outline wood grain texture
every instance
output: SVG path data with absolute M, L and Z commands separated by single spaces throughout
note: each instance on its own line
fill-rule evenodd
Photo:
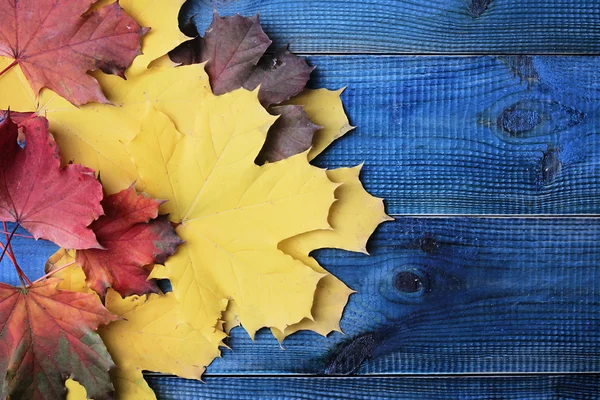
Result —
M 235 329 L 229 342 L 233 350 L 225 350 L 222 358 L 214 361 L 207 374 L 257 375 L 272 374 L 346 374 L 453 373 L 600 372 L 600 272 L 596 266 L 600 255 L 600 218 L 554 218 L 548 219 L 516 218 L 401 218 L 382 226 L 369 244 L 370 256 L 334 250 L 318 251 L 317 256 L 324 266 L 358 291 L 351 299 L 341 325 L 346 334 L 333 334 L 327 339 L 310 332 L 294 335 L 284 342 L 285 350 L 263 329 L 253 344 L 242 329 Z M 32 279 L 42 274 L 43 263 L 55 248 L 47 242 L 38 242 L 33 246 L 24 240 L 14 251 L 20 254 L 26 252 L 21 265 Z M 1 280 L 15 284 L 18 278 L 3 264 Z
M 310 57 L 310 62 L 317 66 L 312 83 L 314 87 L 338 88 L 348 86 L 342 97 L 351 122 L 358 128 L 339 140 L 318 159 L 318 164 L 325 167 L 341 167 L 365 162 L 362 178 L 368 190 L 386 200 L 388 212 L 395 214 L 600 214 L 600 197 L 600 120 L 598 110 L 600 106 L 600 59 L 595 57 L 487 57 L 335 56 Z
M 182 16 L 183 22 L 191 16 L 202 33 L 210 23 L 214 7 L 224 16 L 239 13 L 246 15 L 260 14 L 267 33 L 280 45 L 291 43 L 292 51 L 304 53 L 426 53 L 527 54 L 539 53 L 566 54 L 580 53 L 598 54 L 600 49 L 600 1 L 538 0 L 430 0 L 426 1 L 406 0 L 306 0 L 299 1 L 279 0 L 188 0 L 187 7 Z
M 283 377 L 276 378 L 208 377 L 204 383 L 176 378 L 152 376 L 148 377 L 149 384 L 154 389 L 161 400 L 173 400 L 199 398 L 206 399 L 259 399 L 270 400 L 313 399 L 362 399 L 366 400 L 385 399 L 412 400 L 418 399 L 437 400 L 459 399 L 464 400 L 494 399 L 511 400 L 549 400 L 566 399 L 589 400 L 597 399 L 600 395 L 599 375 L 571 375 L 569 376 L 549 376 L 477 377 L 427 378 L 409 377 L 329 378 L 305 378 Z
M 337 333 L 326 339 L 313 333 L 301 333 L 284 340 L 285 352 L 267 332 L 261 330 L 254 344 L 241 329 L 234 330 L 228 343 L 233 350 L 225 350 L 224 355 L 209 367 L 208 374 L 260 375 L 265 374 L 339 374 L 528 373 L 600 372 L 600 271 L 596 265 L 600 256 L 600 219 L 569 218 L 565 219 L 402 218 L 384 225 L 370 242 L 370 256 L 333 250 L 318 251 L 317 257 L 325 267 L 358 292 L 352 296 L 341 323 L 345 335 Z

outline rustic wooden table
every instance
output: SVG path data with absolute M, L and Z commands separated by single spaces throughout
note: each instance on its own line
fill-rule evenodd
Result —
M 383 225 L 370 242 L 371 257 L 339 251 L 320 251 L 317 256 L 325 267 L 358 291 L 351 299 L 342 322 L 344 333 L 324 338 L 312 333 L 300 333 L 284 341 L 285 352 L 267 332 L 260 333 L 253 344 L 241 328 L 234 331 L 229 343 L 234 348 L 210 366 L 204 383 L 150 374 L 147 378 L 160 399 L 223 398 L 304 399 L 600 399 L 600 116 L 600 28 L 600 0 L 271 0 L 209 1 L 193 0 L 188 11 L 201 30 L 208 26 L 214 6 L 221 14 L 260 14 L 266 31 L 278 46 L 291 42 L 291 49 L 318 67 L 311 84 L 316 87 L 347 87 L 343 97 L 349 117 L 357 129 L 340 140 L 317 161 L 326 168 L 365 163 L 362 178 L 369 192 L 386 199 L 387 209 L 397 220 Z M 33 258 L 38 250 L 21 248 Z

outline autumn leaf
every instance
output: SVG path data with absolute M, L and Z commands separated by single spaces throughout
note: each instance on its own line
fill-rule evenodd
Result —
M 270 46 L 271 41 L 261 28 L 258 15 L 247 19 L 239 15 L 228 17 L 221 17 L 215 12 L 213 16 L 213 22 L 205 34 L 200 53 L 200 62 L 207 62 L 205 67 L 210 79 L 212 89 L 214 94 L 218 95 L 230 92 L 243 86 L 251 75 L 255 67 L 266 50 Z
M 324 127 L 315 133 L 311 150 L 296 148 L 297 155 L 261 166 L 254 163 L 276 118 L 268 115 L 260 106 L 258 89 L 251 93 L 241 89 L 215 98 L 202 65 L 173 68 L 146 68 L 152 56 L 137 65 L 138 57 L 126 72 L 127 81 L 97 72 L 93 74 L 114 106 L 91 104 L 76 108 L 49 90 L 43 89 L 38 102 L 18 67 L 9 71 L 0 79 L 0 104 L 11 104 L 13 109 L 46 115 L 63 153 L 63 162 L 83 162 L 99 171 L 109 193 L 115 193 L 137 181 L 136 187 L 155 197 L 170 200 L 160 207 L 178 226 L 177 231 L 186 241 L 172 258 L 154 269 L 151 277 L 171 279 L 174 291 L 168 296 L 130 297 L 123 299 L 112 291 L 107 291 L 107 306 L 121 316 L 130 305 L 131 318 L 110 325 L 105 340 L 115 354 L 115 361 L 122 368 L 112 374 L 120 395 L 132 398 L 153 398 L 139 370 L 146 369 L 197 377 L 218 351 L 224 335 L 222 319 L 241 322 L 251 335 L 262 326 L 269 326 L 280 339 L 295 330 L 312 329 L 322 334 L 339 328 L 340 316 L 351 290 L 319 266 L 308 254 L 320 246 L 307 235 L 344 228 L 335 220 L 345 218 L 343 212 L 356 210 L 331 206 L 338 203 L 357 204 L 350 199 L 360 199 L 359 191 L 341 190 L 347 185 L 355 188 L 351 174 L 337 180 L 330 173 L 311 166 L 307 162 L 350 128 L 337 91 L 307 91 L 288 101 L 303 106 L 310 120 Z M 173 357 L 162 367 L 144 351 L 139 351 L 125 343 L 142 343 L 142 349 L 157 347 L 154 336 L 166 337 Z M 156 27 L 149 18 L 146 24 L 141 0 L 122 0 L 121 4 L 129 13 L 134 7 L 143 25 Z M 262 70 L 269 77 L 279 76 L 294 82 L 283 68 L 287 65 L 272 59 L 263 66 L 276 65 L 277 71 Z M 182 333 L 199 337 L 194 352 L 186 352 L 180 339 Z M 171 19 L 173 2 L 152 2 L 152 15 L 159 16 L 162 7 Z M 266 58 L 262 53 L 258 59 L 242 60 L 241 65 L 252 67 L 248 80 Z M 64 278 L 82 291 L 90 290 L 81 278 Z M 348 249 L 354 242 L 351 237 L 333 240 Z M 62 267 L 71 262 L 73 253 L 65 253 Z M 307 136 L 315 132 L 307 124 L 303 126 Z M 348 229 L 347 234 L 362 237 L 363 233 Z M 144 53 L 150 40 L 151 32 L 144 41 Z M 153 35 L 152 43 L 160 44 L 159 35 Z M 378 213 L 371 213 L 368 221 L 377 220 Z M 275 84 L 270 91 L 276 95 L 278 90 Z M 305 148 L 310 140 L 299 140 Z M 98 2 L 101 8 L 111 0 Z M 249 54 L 256 51 L 249 43 Z M 114 294 L 119 301 L 108 301 Z M 176 41 L 175 35 L 166 35 Z
M 180 135 L 169 118 L 151 107 L 139 133 L 128 147 L 140 177 L 139 183 L 150 195 L 171 200 L 163 205 L 163 212 L 168 212 L 174 222 L 180 223 L 176 231 L 185 242 L 177 253 L 165 263 L 165 267 L 154 267 L 151 277 L 171 279 L 175 296 L 183 303 L 186 319 L 192 324 L 215 324 L 230 298 L 240 307 L 240 319 L 251 336 L 263 326 L 284 327 L 309 316 L 316 284 L 323 276 L 276 249 L 279 241 L 303 232 L 328 228 L 327 218 L 336 185 L 330 182 L 324 171 L 309 165 L 304 154 L 260 167 L 253 162 L 264 142 L 267 130 L 274 120 L 257 101 L 256 92 L 237 91 L 218 97 L 208 96 L 196 116 L 197 129 L 192 134 Z
M 204 46 L 204 39 L 199 36 L 195 37 L 195 38 L 185 41 L 175 48 L 171 50 L 168 54 L 169 59 L 177 65 L 188 65 L 202 63 L 202 54 Z
M 93 171 L 80 165 L 74 164 L 61 168 L 58 148 L 48 131 L 48 121 L 40 116 L 23 121 L 19 127 L 7 111 L 0 125 L 0 221 L 14 222 L 22 226 L 36 238 L 48 239 L 63 247 L 72 248 L 100 248 L 93 231 L 87 226 L 104 212 L 100 204 L 102 197 L 102 187 L 96 179 Z
M 11 399 L 50 399 L 64 398 L 66 392 L 65 381 L 69 376 L 81 383 L 86 389 L 90 397 L 98 400 L 110 398 L 113 390 L 108 371 L 113 367 L 112 361 L 101 339 L 94 331 L 101 325 L 118 319 L 102 306 L 96 295 L 57 290 L 58 279 L 47 279 L 26 289 L 16 288 L 0 283 L 0 366 L 0 373 L 3 378 L 0 397 L 10 396 Z
M 99 331 L 122 374 L 126 373 L 131 376 L 135 372 L 142 378 L 141 371 L 145 370 L 172 374 L 191 379 L 200 379 L 208 364 L 220 354 L 217 346 L 213 346 L 213 343 L 221 344 L 226 334 L 213 330 L 202 331 L 194 328 L 184 320 L 173 292 L 161 296 L 154 294 L 146 296 L 122 299 L 115 291 L 110 291 L 107 296 L 107 307 L 123 318 L 103 328 Z
M 117 3 L 86 13 L 95 0 L 66 0 L 58 2 L 54 0 L 21 0 L 8 2 L 0 8 L 0 55 L 14 60 L 10 67 L 18 65 L 36 94 L 44 87 L 48 87 L 77 106 L 93 101 L 107 102 L 98 83 L 86 72 L 99 69 L 104 72 L 123 76 L 125 70 L 140 52 L 140 40 L 145 31 Z
M 314 68 L 307 65 L 305 60 L 292 54 L 286 47 L 279 50 L 273 55 L 263 55 L 272 42 L 260 27 L 259 16 L 243 17 L 239 15 L 228 17 L 221 17 L 215 11 L 213 21 L 203 38 L 198 37 L 184 43 L 169 54 L 173 61 L 182 65 L 206 62 L 206 70 L 209 75 L 213 92 L 218 95 L 223 94 L 242 87 L 248 90 L 253 90 L 260 86 L 258 99 L 266 107 L 287 100 L 303 90 Z
M 218 349 L 226 335 L 220 330 L 207 327 L 202 330 L 193 328 L 184 320 L 180 306 L 173 294 L 159 295 L 120 297 L 114 290 L 109 290 L 106 299 L 106 306 L 111 312 L 123 318 L 98 330 L 118 368 L 111 371 L 111 376 L 119 399 L 155 399 L 153 393 L 144 379 L 142 370 L 174 374 L 182 377 L 199 379 L 208 364 L 220 354 Z M 87 292 L 83 270 L 66 251 L 62 250 L 55 254 L 51 268 L 47 272 L 58 270 L 54 276 L 62 279 L 59 285 L 60 289 Z M 85 400 L 85 390 L 75 382 L 67 382 L 69 393 L 69 400 Z
M 321 128 L 313 123 L 308 117 L 301 106 L 286 105 L 286 106 L 271 107 L 270 112 L 279 117 L 271 127 L 268 132 L 266 141 L 257 158 L 256 163 L 261 164 L 268 162 L 273 162 L 281 160 L 303 152 L 311 148 L 314 134 Z
M 310 254 L 314 250 L 322 248 L 335 248 L 368 254 L 366 249 L 367 241 L 379 224 L 392 219 L 385 213 L 383 200 L 372 196 L 364 189 L 359 179 L 360 167 L 352 168 L 343 168 L 327 171 L 327 175 L 333 182 L 341 184 L 336 190 L 335 195 L 337 200 L 331 208 L 329 219 L 332 229 L 309 232 L 283 241 L 279 244 L 279 248 L 286 253 L 303 262 L 318 272 L 326 272 Z M 339 324 L 345 306 L 352 291 L 341 281 L 333 275 L 329 274 L 320 281 L 316 291 L 312 313 L 312 319 L 305 319 L 299 323 L 288 327 L 283 331 L 273 330 L 274 335 L 281 341 L 287 336 L 300 330 L 312 330 L 325 336 L 332 331 L 341 331 Z
M 109 88 L 108 93 L 124 104 L 115 112 L 109 108 L 110 115 L 124 121 L 121 127 L 135 126 L 126 121 L 141 119 L 141 128 L 127 148 L 134 161 L 138 187 L 153 196 L 170 200 L 160 207 L 163 213 L 170 213 L 171 220 L 180 224 L 177 231 L 186 242 L 162 267 L 155 267 L 152 277 L 172 279 L 177 316 L 194 329 L 211 338 L 204 349 L 209 354 L 217 351 L 223 333 L 218 323 L 230 300 L 239 305 L 239 318 L 251 335 L 262 326 L 277 326 L 281 329 L 310 317 L 316 287 L 324 275 L 283 253 L 277 247 L 281 240 L 304 232 L 330 228 L 327 220 L 337 184 L 331 182 L 324 171 L 308 165 L 305 153 L 261 167 L 253 163 L 265 140 L 266 132 L 275 119 L 267 113 L 257 100 L 257 94 L 241 90 L 218 97 L 211 95 L 207 76 L 200 66 L 188 66 L 175 69 L 150 69 L 147 74 Z M 88 114 L 88 106 L 81 110 L 63 111 L 67 115 Z M 132 369 L 122 381 L 140 381 Z M 200 90 L 193 92 L 180 90 L 193 82 Z M 100 105 L 89 112 L 91 118 L 106 106 Z M 195 104 L 193 114 L 185 113 L 190 104 Z M 107 174 L 101 171 L 103 179 L 112 178 L 109 169 Z M 173 327 L 165 327 L 164 335 L 171 334 Z M 143 105 L 146 117 L 137 114 Z M 184 135 L 176 129 L 175 124 L 185 130 Z
M 307 83 L 314 68 L 309 66 L 303 58 L 298 57 L 292 53 L 286 47 L 279 50 L 273 55 L 269 55 L 263 56 L 243 87 L 249 90 L 253 90 L 260 86 L 259 95 L 259 99 L 264 106 L 267 107 L 273 104 L 278 104 L 290 98 L 303 91 Z
M 76 252 L 76 262 L 82 266 L 87 278 L 87 284 L 103 298 L 108 287 L 111 287 L 122 295 L 127 296 L 134 294 L 157 293 L 158 289 L 154 280 L 147 280 L 153 263 L 164 263 L 167 258 L 172 255 L 181 243 L 166 216 L 158 217 L 159 207 L 163 202 L 138 193 L 131 186 L 130 188 L 104 198 L 102 205 L 106 214 L 90 225 L 103 249 L 80 250 Z

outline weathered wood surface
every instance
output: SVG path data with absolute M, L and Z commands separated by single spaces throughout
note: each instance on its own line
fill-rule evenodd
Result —
M 360 0 L 293 1 L 286 0 L 192 1 L 191 14 L 201 30 L 209 25 L 213 7 L 224 14 L 260 12 L 268 34 L 280 45 L 291 43 L 292 50 L 305 54 L 318 66 L 311 85 L 331 88 L 348 87 L 343 96 L 350 119 L 358 128 L 332 146 L 317 162 L 326 167 L 346 166 L 366 161 L 362 176 L 368 190 L 386 199 L 389 212 L 398 215 L 441 215 L 445 218 L 401 218 L 382 227 L 370 245 L 371 257 L 329 250 L 317 253 L 323 265 L 356 289 L 341 325 L 347 334 L 334 334 L 327 338 L 304 332 L 285 340 L 285 352 L 267 332 L 260 332 L 254 344 L 241 329 L 234 330 L 228 351 L 208 369 L 207 384 L 151 374 L 148 378 L 161 399 L 198 398 L 405 398 L 600 399 L 599 375 L 600 365 L 599 218 L 539 218 L 575 214 L 600 215 L 599 151 L 600 59 L 596 57 L 552 56 L 548 54 L 600 54 L 600 0 L 432 0 L 428 1 Z M 17 239 L 14 244 L 31 279 L 41 275 L 43 264 L 56 247 L 48 243 Z M 18 279 L 4 260 L 0 266 L 0 280 L 18 285 Z M 520 373 L 528 376 L 464 377 L 459 374 L 491 374 Z M 463 57 L 431 56 L 419 57 L 410 54 L 482 55 Z M 490 218 L 485 216 L 514 214 L 529 218 Z M 448 217 L 456 214 L 483 215 L 475 218 Z M 352 377 L 314 377 L 325 373 Z M 570 373 L 566 375 L 541 375 L 537 373 Z M 542 54 L 534 57 L 509 54 Z M 409 378 L 398 374 L 422 374 Z M 458 374 L 441 378 L 435 374 Z
M 370 243 L 371 256 L 331 250 L 320 251 L 317 255 L 322 264 L 357 291 L 347 308 L 341 325 L 346 335 L 335 334 L 325 339 L 313 333 L 302 333 L 285 340 L 283 351 L 268 332 L 261 331 L 254 344 L 242 329 L 235 330 L 229 343 L 233 350 L 225 350 L 223 358 L 215 360 L 206 375 L 345 374 L 394 374 L 568 372 L 600 372 L 600 292 L 598 262 L 600 258 L 600 219 L 571 219 L 401 218 L 383 226 Z
M 336 167 L 365 162 L 362 178 L 368 190 L 386 200 L 388 212 L 397 214 L 600 214 L 600 141 L 597 136 L 600 131 L 600 57 L 444 57 L 378 56 L 321 56 L 309 58 L 317 67 L 312 85 L 332 88 L 347 87 L 343 99 L 351 121 L 358 128 L 336 143 L 318 160 L 321 166 Z
M 147 379 L 161 400 L 173 400 L 198 398 L 207 399 L 253 399 L 276 400 L 309 399 L 351 399 L 362 400 L 387 399 L 410 400 L 420 399 L 433 400 L 449 400 L 453 399 L 470 400 L 492 399 L 513 400 L 552 400 L 563 399 L 594 400 L 600 397 L 599 375 L 571 376 L 558 376 L 465 377 L 431 377 L 427 378 L 409 377 L 330 378 L 266 377 L 262 378 L 240 377 L 207 377 L 205 385 L 177 378 L 152 376 Z
M 326 339 L 310 332 L 295 335 L 284 341 L 285 351 L 263 330 L 254 344 L 241 329 L 235 330 L 229 343 L 233 349 L 212 364 L 207 375 L 322 374 L 474 373 L 531 372 L 600 372 L 600 291 L 597 261 L 600 257 L 600 218 L 410 218 L 406 217 L 386 224 L 376 234 L 370 244 L 371 257 L 329 249 L 317 253 L 322 264 L 359 292 L 352 297 L 341 325 L 347 335 L 335 334 Z M 41 267 L 55 246 L 41 242 L 32 247 L 29 239 L 15 240 L 15 252 L 27 251 L 26 262 L 21 265 L 32 278 L 41 273 Z M 1 280 L 16 284 L 17 278 L 8 273 L 12 269 L 1 267 Z
M 192 15 L 201 33 L 210 24 L 213 8 L 225 15 L 235 14 L 250 15 L 259 13 L 268 34 L 275 38 L 278 45 L 290 43 L 293 51 L 305 53 L 415 53 L 540 54 L 571 54 L 575 53 L 598 54 L 600 49 L 600 1 L 530 0 L 429 0 L 425 1 L 407 0 L 315 0 L 291 1 L 287 0 L 188 0 L 188 10 L 184 13 L 183 20 Z

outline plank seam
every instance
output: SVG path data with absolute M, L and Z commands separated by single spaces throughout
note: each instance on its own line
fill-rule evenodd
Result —
M 600 219 L 600 214 L 398 214 L 390 213 L 389 215 L 394 218 L 415 218 L 432 219 L 455 218 L 489 219 L 588 219 L 592 220 L 595 219 Z
M 352 52 L 345 53 L 341 52 L 297 52 L 291 49 L 294 54 L 301 57 L 322 56 L 342 57 L 347 56 L 373 56 L 390 57 L 407 56 L 434 57 L 438 56 L 459 57 L 497 56 L 513 56 L 517 57 L 532 56 L 555 57 L 596 57 L 600 56 L 600 52 L 596 53 L 539 53 L 534 52 L 522 53 L 485 52 L 473 52 L 455 53 L 433 52 L 429 53 L 425 52 Z
M 328 379 L 350 379 L 373 378 L 407 378 L 411 379 L 432 378 L 474 378 L 513 377 L 511 378 L 540 376 L 547 377 L 572 376 L 591 376 L 600 375 L 600 371 L 595 372 L 544 372 L 526 373 L 522 372 L 508 373 L 496 373 L 492 372 L 486 373 L 442 373 L 438 374 L 434 373 L 428 374 L 374 374 L 352 375 L 348 376 L 340 375 L 330 375 L 290 374 L 250 374 L 244 375 L 222 374 L 204 374 L 202 378 L 242 378 L 246 379 L 265 378 L 298 378 L 313 379 L 317 378 Z M 143 375 L 151 377 L 158 377 L 178 379 L 178 376 L 169 374 L 163 374 L 152 372 L 148 372 Z

